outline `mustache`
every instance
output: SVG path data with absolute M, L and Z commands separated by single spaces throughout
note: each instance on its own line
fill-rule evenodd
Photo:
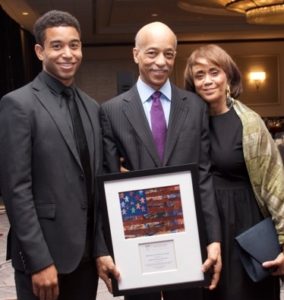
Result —
M 157 72 L 166 72 L 170 71 L 166 68 L 162 68 L 164 69 L 151 69 L 152 71 Z

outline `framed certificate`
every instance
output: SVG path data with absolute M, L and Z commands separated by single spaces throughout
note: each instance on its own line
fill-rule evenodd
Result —
M 114 296 L 149 292 L 155 290 L 202 286 L 208 285 L 209 279 L 201 270 L 203 262 L 206 258 L 206 248 L 202 212 L 199 198 L 198 175 L 198 170 L 195 164 L 167 167 L 100 176 L 98 180 L 107 218 L 107 238 L 111 253 L 117 266 L 120 270 L 121 278 L 119 282 L 112 280 Z

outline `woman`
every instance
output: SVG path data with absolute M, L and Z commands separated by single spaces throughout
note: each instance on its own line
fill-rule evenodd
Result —
M 234 61 L 223 49 L 216 45 L 206 45 L 195 50 L 188 59 L 185 74 L 185 83 L 186 89 L 197 93 L 208 103 L 210 115 L 210 130 L 212 171 L 215 187 L 216 200 L 222 224 L 223 235 L 222 248 L 223 268 L 220 282 L 216 290 L 206 292 L 207 299 L 230 300 L 274 300 L 279 299 L 279 278 L 271 276 L 258 283 L 254 283 L 245 272 L 240 262 L 237 246 L 234 239 L 237 235 L 256 224 L 267 216 L 271 216 L 275 224 L 280 244 L 284 243 L 284 173 L 281 158 L 275 145 L 269 133 L 261 119 L 256 113 L 234 98 L 238 97 L 242 91 L 241 75 Z M 276 267 L 275 275 L 283 274 L 284 266 L 284 257 L 282 253 L 273 261 L 265 263 L 266 267 Z

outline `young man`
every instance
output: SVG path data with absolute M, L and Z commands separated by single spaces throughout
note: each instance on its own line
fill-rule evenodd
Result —
M 203 266 L 205 271 L 213 269 L 212 281 L 209 288 L 215 288 L 219 279 L 221 268 L 220 245 L 220 224 L 215 201 L 211 178 L 208 173 L 210 166 L 208 154 L 209 147 L 207 107 L 197 95 L 179 89 L 168 80 L 173 69 L 176 53 L 177 40 L 175 35 L 169 27 L 159 22 L 154 22 L 146 25 L 139 30 L 136 36 L 136 44 L 133 50 L 134 61 L 138 64 L 139 76 L 137 84 L 128 91 L 103 104 L 101 111 L 101 121 L 103 132 L 105 163 L 108 172 L 120 172 L 120 158 L 123 158 L 127 169 L 134 170 L 149 169 L 164 166 L 182 165 L 189 163 L 197 163 L 199 167 L 200 188 L 202 205 L 206 225 L 208 246 L 208 257 Z M 174 299 L 200 299 L 202 292 L 196 288 L 191 290 L 163 291 L 163 300 Z M 117 271 L 108 255 L 97 260 L 99 273 L 110 288 L 110 283 L 108 279 L 108 272 Z M 135 295 L 126 298 L 135 300 L 146 299 L 161 300 L 160 292 L 143 295 Z M 159 105 L 161 109 L 157 108 L 153 95 L 158 93 L 160 98 Z M 157 110 L 162 121 L 157 124 Z
M 36 38 L 35 53 L 42 62 L 43 71 L 29 84 L 4 96 L 0 103 L 0 183 L 4 201 L 11 226 L 8 241 L 8 258 L 11 258 L 15 273 L 17 295 L 19 300 L 52 300 L 59 299 L 70 300 L 95 299 L 98 279 L 94 257 L 94 236 L 96 220 L 94 176 L 101 171 L 101 135 L 98 117 L 98 104 L 74 85 L 74 77 L 80 65 L 82 58 L 79 22 L 70 13 L 53 10 L 48 12 L 38 19 L 34 27 L 34 33 Z

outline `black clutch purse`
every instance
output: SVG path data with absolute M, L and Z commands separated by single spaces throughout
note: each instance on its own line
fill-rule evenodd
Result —
M 267 269 L 262 267 L 262 263 L 266 261 L 273 260 L 278 256 L 281 250 L 278 240 L 276 231 L 273 223 L 271 218 L 266 218 L 257 224 L 246 231 L 239 235 L 235 239 L 239 247 L 240 257 L 242 264 L 250 278 L 255 282 L 260 281 L 270 275 L 273 271 L 273 269 Z

